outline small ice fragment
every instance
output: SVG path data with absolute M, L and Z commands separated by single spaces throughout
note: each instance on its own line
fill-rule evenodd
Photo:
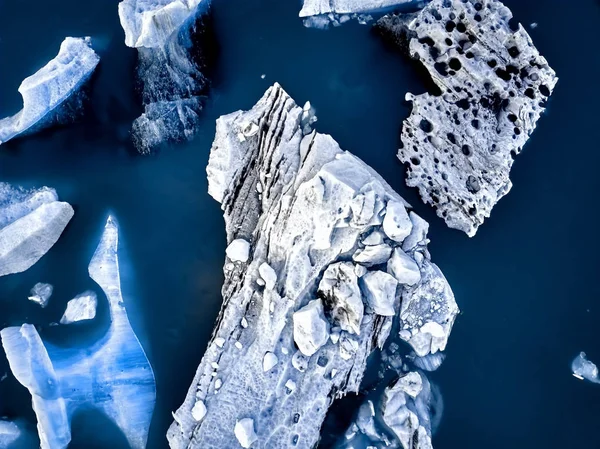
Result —
M 385 243 L 383 244 L 367 246 L 364 248 L 357 250 L 352 257 L 355 262 L 362 264 L 368 267 L 381 264 L 387 262 L 390 257 L 392 253 L 392 249 Z
M 222 380 L 220 379 L 216 379 L 215 382 L 215 389 L 217 390 L 221 388 L 222 384 Z
M 259 272 L 261 277 L 264 281 L 265 285 L 268 290 L 272 290 L 275 286 L 277 279 L 277 275 L 273 268 L 267 263 L 262 263 L 259 268 Z
M 206 406 L 202 400 L 198 400 L 195 404 L 191 411 L 192 415 L 193 418 L 198 422 L 200 422 L 205 416 L 207 412 Z
M 221 348 L 223 347 L 225 343 L 225 339 L 220 337 L 218 337 L 214 340 L 216 345 Z
M 235 342 L 235 347 L 238 349 L 242 349 L 243 347 L 242 343 L 238 341 Z
M 248 326 L 248 322 L 246 318 L 245 317 L 241 319 L 241 325 L 243 328 L 247 328 Z
M 304 307 L 293 314 L 294 340 L 302 353 L 307 356 L 311 356 L 318 351 L 318 349 L 324 345 L 329 337 L 329 324 L 325 317 L 323 305 L 321 300 L 317 299 L 310 302 Z
M 36 283 L 30 292 L 32 294 L 28 298 L 29 300 L 38 304 L 43 308 L 45 308 L 53 292 L 53 286 L 49 284 L 45 283 Z
M 262 74 L 261 77 L 261 79 L 265 79 L 266 78 L 266 74 Z
M 264 357 L 263 360 L 263 371 L 266 372 L 270 371 L 270 370 L 276 366 L 278 362 L 278 358 L 275 354 L 271 352 L 267 352 Z
M 234 239 L 229 245 L 226 250 L 226 254 L 231 260 L 239 262 L 247 262 L 249 258 L 249 253 L 250 247 L 249 242 L 243 239 Z
M 86 291 L 68 302 L 67 307 L 60 321 L 63 325 L 85 320 L 90 320 L 95 318 L 97 305 L 97 296 L 95 292 L 91 291 Z
M 380 271 L 370 271 L 361 278 L 361 288 L 369 306 L 374 310 L 376 314 L 383 316 L 393 316 L 397 313 L 395 307 L 396 301 L 396 291 L 398 286 L 398 282 L 394 277 L 387 273 Z
M 596 365 L 592 362 L 587 359 L 585 352 L 581 352 L 573 361 L 571 366 L 572 370 L 573 376 L 581 380 L 587 380 L 593 383 L 600 383 L 600 380 L 598 376 L 598 369 Z
M 254 429 L 254 420 L 250 418 L 244 418 L 237 421 L 234 429 L 234 433 L 238 441 L 242 447 L 246 449 L 251 447 L 252 444 L 257 440 L 257 436 Z
M 211 365 L 213 369 L 217 370 L 219 368 L 219 364 L 216 362 L 212 362 Z
M 536 22 L 534 22 L 530 24 L 530 28 L 535 29 L 538 27 L 538 23 Z
M 400 284 L 413 285 L 417 284 L 421 280 L 421 276 L 419 268 L 416 262 L 403 251 L 399 248 L 396 248 L 393 252 L 391 257 L 387 265 L 387 270 Z
M 397 242 L 401 243 L 411 232 L 413 225 L 404 205 L 397 201 L 391 200 L 387 202 L 386 214 L 383 221 L 383 229 L 386 235 L 391 239 Z
M 288 379 L 286 383 L 285 382 L 285 387 L 292 392 L 296 389 L 296 384 L 292 379 Z

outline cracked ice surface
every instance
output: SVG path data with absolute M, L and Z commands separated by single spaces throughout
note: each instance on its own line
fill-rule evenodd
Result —
M 28 269 L 44 256 L 57 241 L 74 214 L 73 208 L 67 203 L 59 201 L 55 190 L 46 187 L 29 191 L 0 182 L 0 276 L 22 272 Z
M 31 393 L 35 412 L 38 420 L 38 431 L 43 449 L 66 448 L 71 438 L 70 422 L 75 411 L 84 407 L 92 407 L 101 411 L 121 429 L 133 449 L 145 449 L 155 401 L 155 385 L 153 372 L 144 352 L 130 325 L 121 293 L 118 259 L 118 228 L 114 219 L 109 217 L 100 243 L 88 267 L 90 277 L 100 286 L 108 298 L 111 320 L 107 333 L 91 347 L 82 349 L 57 347 L 42 340 L 34 326 L 26 324 L 20 327 L 10 327 L 1 331 L 2 342 L 13 374 Z
M 124 0 L 119 5 L 118 9 L 120 21 L 125 33 L 125 43 L 130 47 L 138 49 L 139 62 L 137 72 L 143 86 L 143 95 L 144 113 L 134 121 L 132 128 L 132 136 L 134 144 L 140 153 L 149 153 L 164 143 L 188 140 L 192 138 L 199 123 L 199 117 L 203 104 L 203 96 L 208 86 L 208 81 L 201 72 L 203 68 L 191 51 L 193 46 L 194 53 L 202 52 L 203 42 L 195 42 L 203 36 L 210 0 Z
M 423 226 L 410 212 L 410 223 L 399 219 L 399 207 L 411 208 L 376 172 L 357 158 L 341 149 L 331 137 L 311 131 L 312 118 L 276 83 L 251 110 L 235 112 L 217 119 L 217 130 L 208 165 L 209 192 L 223 207 L 228 244 L 239 239 L 248 242 L 249 252 L 243 261 L 226 258 L 222 312 L 184 403 L 174 415 L 175 421 L 167 433 L 172 449 L 238 448 L 253 439 L 253 449 L 279 447 L 313 448 L 318 442 L 321 424 L 333 399 L 359 390 L 369 354 L 377 346 L 382 347 L 389 335 L 394 317 L 379 315 L 370 304 L 384 304 L 383 313 L 397 315 L 406 292 L 410 320 L 429 300 L 450 305 L 437 314 L 428 313 L 427 320 L 439 320 L 448 334 L 457 308 L 451 290 L 443 285 L 445 279 L 426 272 L 432 268 Z M 424 273 L 423 282 L 436 281 L 435 288 L 419 283 L 410 287 L 388 277 L 382 282 L 368 282 L 372 300 L 368 300 L 359 279 L 372 271 L 387 270 L 381 250 L 372 253 L 377 262 L 360 257 L 361 263 L 351 262 L 353 255 L 368 244 L 388 245 L 392 250 L 406 245 L 404 251 Z M 394 240 L 382 228 L 388 206 L 396 208 L 388 229 Z M 202 404 L 201 421 L 193 416 L 199 400 Z M 264 265 L 270 267 L 269 281 L 275 283 L 267 288 Z M 421 329 L 411 324 L 409 328 L 417 336 Z M 245 423 L 243 440 L 236 437 L 242 435 L 239 422 Z
M 86 82 L 94 71 L 100 60 L 97 54 L 92 50 L 90 38 L 79 38 L 67 37 L 61 45 L 58 55 L 37 72 L 23 81 L 18 89 L 23 98 L 23 109 L 13 116 L 0 120 L 0 144 L 20 135 L 57 123 L 69 122 L 78 113 L 81 106 L 81 98 L 75 98 Z M 67 100 L 76 100 L 67 105 Z

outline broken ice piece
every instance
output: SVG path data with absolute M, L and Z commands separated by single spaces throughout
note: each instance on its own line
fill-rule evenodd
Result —
M 381 271 L 370 271 L 361 278 L 361 286 L 367 300 L 369 306 L 374 310 L 376 314 L 384 316 L 394 316 L 396 313 L 395 303 L 396 305 L 396 292 L 398 285 L 398 281 L 391 275 Z
M 202 421 L 207 412 L 206 406 L 202 400 L 198 400 L 193 407 L 191 412 L 194 419 L 198 422 Z
M 263 371 L 266 372 L 270 371 L 270 370 L 276 366 L 278 362 L 278 358 L 275 354 L 271 352 L 267 352 L 264 357 L 263 360 Z
M 309 302 L 308 304 L 293 314 L 294 334 L 294 340 L 301 352 L 307 356 L 311 356 L 318 351 L 319 348 L 326 344 L 329 337 L 329 324 L 325 317 L 323 305 L 321 300 L 317 299 Z
M 277 279 L 277 275 L 273 268 L 267 263 L 262 263 L 259 268 L 259 272 L 261 277 L 265 284 L 265 286 L 268 290 L 272 290 L 275 286 Z
M 386 213 L 383 222 L 383 230 L 389 238 L 397 242 L 402 243 L 407 236 L 410 235 L 413 225 L 411 221 L 404 205 L 397 201 L 388 201 L 386 209 Z
M 249 253 L 250 247 L 249 243 L 243 239 L 235 239 L 230 243 L 226 249 L 226 253 L 229 258 L 233 261 L 243 262 L 247 262 L 249 257 Z
M 67 307 L 59 323 L 65 325 L 80 321 L 94 319 L 96 315 L 97 301 L 97 296 L 95 292 L 91 291 L 86 291 L 68 302 Z
M 254 420 L 249 418 L 244 418 L 237 421 L 234 429 L 234 433 L 238 441 L 243 448 L 250 448 L 253 443 L 257 440 L 257 436 L 254 429 Z
M 31 393 L 38 424 L 38 429 L 42 449 L 61 449 L 67 447 L 71 439 L 71 419 L 78 410 L 94 408 L 103 413 L 119 427 L 133 449 L 145 449 L 156 396 L 154 376 L 146 355 L 130 325 L 121 292 L 118 258 L 118 228 L 114 219 L 109 216 L 100 243 L 89 265 L 89 275 L 102 289 L 108 299 L 111 323 L 105 335 L 89 348 L 71 348 L 59 347 L 43 342 L 34 326 L 27 324 L 3 329 L 0 334 L 12 373 Z
M 36 283 L 29 293 L 31 294 L 28 298 L 29 300 L 38 304 L 43 308 L 45 308 L 53 292 L 53 287 L 51 284 L 43 283 Z
M 600 380 L 598 376 L 598 369 L 596 365 L 592 362 L 588 360 L 585 352 L 581 352 L 573 361 L 571 366 L 573 375 L 575 377 L 582 380 L 587 380 L 593 383 L 600 383 Z

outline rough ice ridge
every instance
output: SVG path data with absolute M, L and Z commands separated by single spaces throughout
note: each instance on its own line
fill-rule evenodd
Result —
M 573 361 L 571 366 L 572 372 L 575 377 L 580 379 L 589 381 L 593 383 L 600 383 L 600 379 L 598 375 L 598 369 L 596 365 L 592 362 L 587 359 L 585 352 L 581 352 Z
M 67 307 L 60 321 L 60 324 L 69 324 L 80 321 L 94 319 L 96 315 L 97 301 L 97 296 L 95 292 L 91 291 L 87 291 L 79 295 L 78 295 L 67 303 Z
M 118 259 L 118 228 L 115 219 L 109 216 L 100 242 L 88 268 L 90 277 L 100 286 L 108 298 L 111 321 L 110 327 L 102 338 L 89 348 L 71 348 L 57 347 L 47 342 L 43 342 L 34 326 L 26 324 L 20 327 L 5 328 L 0 333 L 11 369 L 16 378 L 30 391 L 38 423 L 38 430 L 42 449 L 66 448 L 71 440 L 70 422 L 73 415 L 78 409 L 92 407 L 101 411 L 121 429 L 133 449 L 145 449 L 156 396 L 153 371 L 139 342 L 129 323 L 121 292 Z
M 83 98 L 81 94 L 81 90 L 94 71 L 100 59 L 91 47 L 91 39 L 67 37 L 61 44 L 58 55 L 33 75 L 25 79 L 21 84 L 18 90 L 23 98 L 23 109 L 13 116 L 0 120 L 0 144 L 20 135 L 27 134 L 52 125 L 72 121 L 81 111 Z
M 396 317 L 406 296 L 407 323 L 421 349 L 416 315 L 420 308 L 426 312 L 426 321 L 437 321 L 448 334 L 457 309 L 451 290 L 444 287 L 445 278 L 432 268 L 423 226 L 411 212 L 411 231 L 402 243 L 387 237 L 382 230 L 388 204 L 410 208 L 372 169 L 351 154 L 343 151 L 331 137 L 310 130 L 313 121 L 276 83 L 251 110 L 235 112 L 217 119 L 217 129 L 208 166 L 209 192 L 223 207 L 228 243 L 240 238 L 250 243 L 247 262 L 224 263 L 223 307 L 208 347 L 183 404 L 174 415 L 175 420 L 167 434 L 172 449 L 240 448 L 235 429 L 241 419 L 251 419 L 256 437 L 252 449 L 279 447 L 312 448 L 318 442 L 321 424 L 333 399 L 358 391 L 370 352 L 376 347 L 382 347 L 390 333 L 394 317 L 376 314 L 360 287 L 360 278 L 373 270 L 386 270 L 385 259 L 380 265 L 352 263 L 352 255 L 365 247 L 364 241 L 401 248 L 424 270 L 424 285 L 387 287 L 377 294 L 392 294 Z M 276 273 L 274 288 L 267 288 L 260 270 L 265 263 Z M 201 400 L 207 411 L 201 422 L 193 418 L 193 408 Z M 298 330 L 295 317 L 307 307 L 313 311 Z M 441 342 L 432 343 L 428 335 L 421 338 L 433 349 L 441 350 Z M 430 300 L 434 313 L 424 307 Z
M 533 132 L 557 81 L 555 73 L 538 51 L 523 26 L 514 24 L 511 11 L 497 0 L 434 0 L 416 15 L 387 15 L 378 22 L 378 29 L 401 45 L 407 40 L 410 54 L 425 66 L 441 94 L 406 95 L 406 99 L 412 103 L 412 113 L 404 122 L 401 136 L 402 146 L 398 153 L 399 159 L 407 165 L 407 185 L 418 188 L 423 201 L 433 206 L 449 227 L 459 229 L 472 237 L 495 205 L 512 187 L 509 175 L 513 162 Z
M 138 50 L 138 78 L 142 81 L 143 87 L 142 95 L 145 112 L 133 122 L 132 131 L 133 142 L 139 152 L 148 153 L 166 143 L 189 140 L 193 137 L 199 123 L 199 115 L 203 106 L 203 96 L 208 87 L 208 81 L 202 73 L 205 63 L 202 38 L 205 33 L 210 0 L 124 0 L 119 5 L 119 17 L 125 33 L 125 44 Z
M 73 208 L 67 203 L 58 201 L 58 197 L 55 190 L 46 187 L 30 190 L 14 187 L 6 183 L 0 182 L 0 276 L 22 272 L 28 269 L 44 256 L 57 241 L 74 214 Z

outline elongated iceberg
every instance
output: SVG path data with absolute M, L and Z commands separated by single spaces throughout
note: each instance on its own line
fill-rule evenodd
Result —
M 45 187 L 40 189 L 28 190 L 14 187 L 6 183 L 0 182 L 0 276 L 22 272 L 28 269 L 44 256 L 57 241 L 74 214 L 73 208 L 67 203 L 58 201 L 58 196 L 55 190 Z
M 9 327 L 0 332 L 11 370 L 15 376 L 31 393 L 38 422 L 38 430 L 42 449 L 66 448 L 71 439 L 70 419 L 77 410 L 85 408 L 95 408 L 102 412 L 120 428 L 132 448 L 137 449 L 145 448 L 154 407 L 156 393 L 153 371 L 139 342 L 130 325 L 121 292 L 118 259 L 118 228 L 114 219 L 109 217 L 100 243 L 89 265 L 89 275 L 103 290 L 109 301 L 111 324 L 105 335 L 91 347 L 81 348 L 64 348 L 42 341 L 35 327 L 29 324 L 18 327 Z
M 182 406 L 177 411 L 167 436 L 172 448 L 263 448 L 280 447 L 313 448 L 318 441 L 321 425 L 333 399 L 358 391 L 370 352 L 383 346 L 408 292 L 410 304 L 418 302 L 420 307 L 408 306 L 410 318 L 424 305 L 431 290 L 424 288 L 418 290 L 422 297 L 415 299 L 419 282 L 410 277 L 413 286 L 408 285 L 401 269 L 397 279 L 385 262 L 398 250 L 419 269 L 431 266 L 424 226 L 408 205 L 376 172 L 351 154 L 344 152 L 330 136 L 311 131 L 312 109 L 299 107 L 278 84 L 272 86 L 251 110 L 235 112 L 217 119 L 217 129 L 207 169 L 210 193 L 223 207 L 228 242 L 246 242 L 244 251 L 229 252 L 224 268 L 223 305 L 213 336 Z M 421 324 L 442 319 L 441 329 L 448 332 L 458 311 L 450 288 L 436 288 L 430 309 L 424 312 Z M 418 346 L 438 351 L 443 346 L 425 336 Z M 411 332 L 418 336 L 422 328 L 410 323 Z M 367 252 L 367 246 L 374 244 L 387 247 Z M 367 283 L 362 280 L 371 273 L 381 273 Z M 445 283 L 440 274 L 436 282 Z M 446 293 L 445 303 L 439 296 Z
M 142 83 L 142 98 L 145 111 L 133 124 L 132 131 L 133 142 L 140 153 L 148 153 L 166 143 L 187 140 L 193 137 L 198 126 L 199 114 L 203 106 L 204 95 L 208 87 L 208 81 L 202 72 L 206 63 L 203 51 L 203 37 L 206 32 L 210 0 L 125 0 L 120 3 L 118 8 L 121 24 L 125 32 L 125 45 L 138 49 L 138 76 Z
M 100 59 L 91 47 L 91 38 L 78 38 L 68 37 L 62 42 L 58 55 L 37 72 L 23 81 L 18 89 L 23 98 L 23 109 L 13 116 L 0 120 L 0 144 L 20 135 L 31 133 L 52 125 L 67 123 L 74 120 L 80 114 L 83 103 L 82 89 L 93 73 Z
M 406 99 L 412 103 L 412 113 L 404 122 L 401 136 L 402 144 L 397 157 L 407 165 L 407 185 L 418 188 L 423 201 L 433 206 L 449 227 L 459 229 L 472 237 L 495 205 L 512 187 L 509 175 L 515 156 L 520 153 L 533 131 L 557 82 L 557 77 L 545 58 L 541 56 L 523 27 L 515 23 L 510 10 L 497 0 L 433 0 L 416 15 L 387 15 L 378 22 L 378 29 L 402 47 L 408 46 L 410 55 L 426 67 L 439 91 L 417 95 L 407 94 Z

